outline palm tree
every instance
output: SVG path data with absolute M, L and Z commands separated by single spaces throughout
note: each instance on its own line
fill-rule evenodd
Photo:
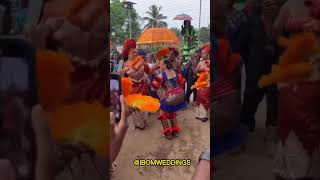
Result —
M 161 6 L 159 6 L 153 5 L 148 8 L 150 10 L 145 13 L 149 16 L 143 17 L 143 20 L 146 20 L 148 22 L 144 27 L 144 29 L 150 28 L 161 27 L 167 27 L 168 24 L 164 21 L 163 20 L 167 19 L 167 16 L 165 16 L 162 14 L 160 12 L 162 8 Z

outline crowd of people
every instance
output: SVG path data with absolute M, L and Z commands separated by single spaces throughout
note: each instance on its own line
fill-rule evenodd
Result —
M 176 112 L 180 110 L 185 109 L 190 102 L 191 98 L 190 98 L 193 93 L 193 102 L 197 102 L 196 114 L 196 118 L 204 122 L 208 120 L 209 104 L 209 99 L 210 91 L 209 86 L 195 89 L 190 87 L 195 84 L 199 73 L 204 72 L 210 72 L 210 45 L 204 45 L 192 54 L 191 59 L 186 60 L 177 48 L 170 47 L 168 48 L 163 48 L 156 52 L 150 52 L 146 49 L 138 49 L 134 40 L 131 39 L 126 41 L 121 54 L 117 51 L 113 52 L 111 55 L 110 67 L 112 72 L 118 72 L 124 77 L 129 77 L 133 82 L 133 89 L 131 93 L 140 93 L 144 95 L 148 95 L 159 99 L 161 103 L 159 120 L 161 120 L 164 129 L 163 131 L 163 135 L 168 138 L 178 135 L 180 130 L 176 118 Z M 134 127 L 136 128 L 143 129 L 147 127 L 147 114 L 143 112 L 135 110 L 132 114 Z M 142 58 L 141 66 L 139 65 L 132 67 L 133 62 L 137 60 L 137 58 Z
M 256 129 L 256 111 L 265 96 L 267 113 L 265 122 L 266 132 L 264 139 L 266 143 L 277 144 L 277 149 L 272 154 L 274 158 L 274 173 L 277 179 L 319 179 L 320 177 L 316 170 L 320 165 L 316 157 L 319 157 L 320 119 L 318 110 L 319 104 L 319 79 L 311 81 L 304 79 L 303 81 L 281 82 L 263 88 L 259 86 L 259 81 L 263 75 L 271 73 L 273 65 L 278 64 L 279 59 L 284 51 L 278 44 L 280 37 L 290 38 L 305 32 L 313 32 L 318 36 L 320 28 L 319 13 L 319 1 L 315 0 L 248 0 L 242 8 L 235 8 L 236 2 L 232 0 L 217 0 L 214 7 L 212 28 L 213 32 L 214 62 L 214 83 L 212 88 L 215 92 L 213 98 L 213 110 L 214 147 L 219 148 L 212 150 L 218 154 L 231 147 L 225 144 L 239 145 L 244 145 L 246 137 L 251 135 Z M 245 84 L 243 98 L 241 98 L 241 76 L 245 76 Z M 245 73 L 241 75 L 241 70 L 244 65 Z M 221 139 L 229 141 L 221 143 Z M 232 138 L 224 138 L 227 136 Z
M 198 48 L 198 50 L 193 52 L 190 58 L 186 58 L 181 54 L 177 48 L 171 47 L 165 47 L 153 52 L 147 49 L 138 49 L 134 39 L 128 39 L 124 44 L 122 53 L 115 51 L 110 54 L 111 58 L 110 65 L 110 71 L 116 73 L 120 73 L 122 77 L 128 77 L 132 82 L 132 87 L 131 94 L 141 94 L 151 96 L 160 100 L 160 112 L 158 118 L 162 125 L 163 129 L 161 135 L 167 139 L 171 139 L 179 137 L 179 133 L 181 129 L 178 122 L 180 122 L 177 112 L 194 106 L 188 104 L 193 103 L 196 107 L 194 108 L 195 114 L 194 119 L 199 121 L 205 122 L 209 119 L 210 89 L 210 84 L 196 88 L 191 87 L 196 84 L 199 74 L 205 72 L 210 73 L 210 44 L 206 44 Z M 134 128 L 142 130 L 146 128 L 150 119 L 149 114 L 136 109 L 130 109 L 130 114 L 123 113 L 124 117 L 131 116 Z M 194 179 L 209 179 L 210 162 L 210 149 L 200 157 L 199 171 L 203 171 L 206 173 L 196 173 Z M 111 152 L 114 149 L 120 148 L 128 125 L 127 118 L 123 118 L 118 124 L 115 123 L 111 126 L 120 127 L 119 133 L 122 138 L 114 141 L 115 145 L 111 145 Z M 114 154 L 111 163 L 119 152 L 119 149 Z M 193 93 L 193 99 L 190 98 Z M 111 114 L 112 118 L 115 115 Z
M 35 48 L 56 51 L 62 51 L 68 55 L 74 67 L 71 77 L 71 91 L 62 103 L 70 104 L 81 101 L 88 103 L 99 101 L 105 108 L 109 106 L 108 82 L 106 83 L 106 75 L 110 72 L 107 68 L 107 52 L 105 47 L 107 27 L 109 26 L 107 19 L 108 13 L 105 9 L 107 2 L 99 0 L 78 2 L 73 0 L 66 6 L 60 6 L 66 1 L 55 0 L 51 1 L 45 1 L 39 22 L 21 27 L 17 24 L 14 34 L 22 34 L 30 40 Z M 112 63 L 111 70 L 119 72 L 133 81 L 133 93 L 141 93 L 158 98 L 161 102 L 161 113 L 159 117 L 164 127 L 163 135 L 169 139 L 179 136 L 180 129 L 175 113 L 187 107 L 193 92 L 194 101 L 201 109 L 198 119 L 208 121 L 208 87 L 194 89 L 190 88 L 197 81 L 197 74 L 204 71 L 210 71 L 209 46 L 199 47 L 198 51 L 192 53 L 192 59 L 186 59 L 177 48 L 168 48 L 170 52 L 161 57 L 155 52 L 137 49 L 134 41 L 130 40 L 131 44 L 121 53 L 114 53 L 111 59 Z M 54 156 L 52 138 L 49 134 L 48 123 L 42 119 L 48 119 L 46 110 L 37 105 L 33 110 L 32 117 L 32 125 L 35 131 L 37 146 L 36 179 L 54 179 L 57 175 L 54 163 L 58 158 L 52 160 Z M 107 160 L 114 161 L 119 152 L 128 127 L 126 106 L 121 95 L 121 103 L 122 115 L 119 123 L 113 123 L 113 113 L 110 114 L 111 124 L 110 144 L 111 152 Z M 0 159 L 0 176 L 9 179 L 14 179 L 17 174 L 15 165 L 11 161 Z M 134 127 L 141 129 L 147 128 L 148 119 L 146 113 L 136 110 L 130 113 L 133 117 Z M 206 151 L 200 158 L 199 168 L 203 173 L 197 173 L 194 177 L 209 177 L 209 169 L 210 151 Z M 9 34 L 11 31 L 6 22 L 9 18 L 2 18 L 7 12 L 3 13 L 2 2 L 1 3 L 1 25 L 0 30 L 1 34 Z M 137 56 L 143 57 L 143 65 L 136 68 L 130 66 Z M 179 97 L 169 101 L 170 96 Z M 64 178 L 63 173 L 60 178 Z

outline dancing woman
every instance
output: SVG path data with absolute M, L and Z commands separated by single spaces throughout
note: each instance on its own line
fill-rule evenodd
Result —
M 141 56 L 138 56 L 138 53 L 136 47 L 136 42 L 132 39 L 130 39 L 125 42 L 123 50 L 123 54 L 122 54 L 125 61 L 123 69 L 120 71 L 122 75 L 127 77 L 131 79 L 133 83 L 133 87 L 131 93 L 132 94 L 140 94 L 147 95 L 148 93 L 148 83 L 146 74 L 149 74 L 150 70 L 149 66 L 148 65 Z M 138 110 L 134 110 L 132 114 L 134 127 L 136 128 L 143 129 L 146 127 L 146 113 L 142 112 Z
M 319 67 L 319 59 L 317 55 L 313 55 L 312 65 L 314 66 L 313 72 L 306 78 L 302 78 L 301 81 L 290 81 L 278 83 L 279 93 L 277 130 L 279 139 L 278 147 L 275 155 L 274 164 L 274 171 L 277 177 L 276 180 L 286 180 L 290 179 L 294 180 L 299 179 L 306 179 L 315 180 L 320 178 L 319 167 L 320 163 L 319 159 L 320 155 L 320 120 L 319 106 L 320 104 L 320 81 L 319 68 L 317 71 L 315 67 Z M 299 1 L 289 0 L 284 6 L 291 10 L 294 15 L 304 18 L 303 15 L 307 15 L 305 22 L 292 22 L 293 20 L 288 19 L 283 23 L 287 24 L 287 34 L 293 37 L 301 32 L 313 32 L 317 34 L 315 42 L 319 42 L 319 35 L 318 35 L 320 24 L 319 11 L 319 7 L 315 1 L 305 0 L 303 5 L 303 1 Z M 295 5 L 297 12 L 306 12 L 302 14 L 293 13 L 294 5 Z M 309 48 L 300 48 L 302 52 Z M 308 10 L 309 14 L 305 14 Z M 297 57 L 291 55 L 290 57 Z M 283 55 L 289 50 L 287 50 Z
M 197 90 L 197 103 L 196 114 L 196 118 L 204 122 L 208 120 L 208 115 L 210 103 L 210 86 L 208 83 L 208 86 L 199 88 Z M 198 64 L 196 68 L 196 73 L 207 72 L 211 73 L 210 72 L 210 45 L 206 45 L 202 47 L 202 59 Z
M 164 89 L 164 95 L 165 96 L 161 97 L 160 106 L 161 113 L 158 119 L 161 121 L 163 128 L 162 134 L 168 139 L 172 139 L 174 137 L 178 136 L 180 129 L 178 125 L 176 116 L 177 116 L 176 112 L 186 107 L 186 103 L 184 99 L 184 92 L 182 87 L 184 83 L 182 76 L 177 73 L 174 69 L 172 61 L 166 58 L 162 60 L 160 65 L 162 72 L 156 79 L 159 83 L 151 83 L 155 89 L 159 89 L 161 85 Z M 158 86 L 155 85 L 158 84 Z

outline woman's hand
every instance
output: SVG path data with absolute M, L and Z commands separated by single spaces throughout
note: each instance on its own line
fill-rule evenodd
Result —
M 49 135 L 50 131 L 48 125 L 48 117 L 46 113 L 40 105 L 38 105 L 34 107 L 32 111 L 32 126 L 36 136 L 36 138 L 46 140 L 48 140 L 47 142 L 41 141 L 41 143 L 48 143 L 50 139 L 49 139 Z
M 110 112 L 110 125 L 111 135 L 110 133 L 111 139 L 110 148 L 111 150 L 110 161 L 112 164 L 118 155 L 121 149 L 122 143 L 125 137 L 128 127 L 128 123 L 127 118 L 128 114 L 127 112 L 127 108 L 124 97 L 121 94 L 120 98 L 121 106 L 121 118 L 119 122 L 117 124 L 115 121 L 114 113 Z
M 54 162 L 50 161 L 50 157 L 52 157 L 51 150 L 51 142 L 50 131 L 48 125 L 48 117 L 46 113 L 40 105 L 38 105 L 33 108 L 32 113 L 32 125 L 35 133 L 37 150 L 37 158 L 35 172 L 35 179 L 38 180 L 50 180 L 54 177 L 51 172 L 53 163 Z

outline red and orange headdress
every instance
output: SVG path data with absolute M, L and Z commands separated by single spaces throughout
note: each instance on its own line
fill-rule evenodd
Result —
M 160 49 L 156 54 L 156 56 L 159 60 L 160 59 L 166 56 L 170 53 L 170 49 L 168 48 L 164 48 Z
M 210 44 L 206 44 L 204 45 L 203 45 L 201 49 L 203 50 L 201 51 L 204 51 L 208 54 L 210 54 Z
M 129 54 L 131 50 L 136 48 L 136 43 L 134 39 L 129 39 L 127 40 L 126 40 L 123 46 L 123 51 L 122 53 L 124 60 L 127 60 L 129 56 Z
M 220 70 L 221 68 L 221 73 L 225 75 L 229 74 L 234 71 L 239 63 L 241 58 L 239 54 L 235 53 L 232 53 L 231 49 L 231 45 L 229 41 L 226 39 L 219 39 L 218 47 L 216 52 L 215 54 L 215 58 L 217 61 L 219 65 L 218 65 Z

